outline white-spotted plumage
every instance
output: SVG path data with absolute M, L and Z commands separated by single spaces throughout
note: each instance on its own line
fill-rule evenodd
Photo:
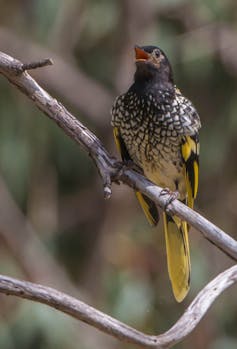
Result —
M 159 97 L 150 94 L 147 96 L 141 96 L 132 91 L 127 92 L 116 99 L 112 109 L 112 126 L 118 128 L 127 148 L 129 154 L 131 158 L 138 166 L 142 168 L 145 174 L 148 178 L 161 186 L 170 188 L 172 191 L 178 190 L 183 200 L 186 194 L 184 172 L 181 156 L 180 148 L 182 141 L 182 136 L 195 134 L 200 127 L 200 120 L 196 111 L 191 102 L 180 93 L 176 88 L 174 96 L 168 91 L 160 91 Z

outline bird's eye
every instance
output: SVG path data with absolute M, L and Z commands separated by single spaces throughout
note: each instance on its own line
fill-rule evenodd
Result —
M 160 51 L 158 50 L 155 51 L 155 55 L 158 59 L 160 56 Z

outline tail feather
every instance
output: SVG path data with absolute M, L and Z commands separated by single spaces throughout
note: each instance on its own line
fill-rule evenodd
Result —
M 188 237 L 188 230 L 187 223 L 182 221 L 176 216 L 172 217 L 164 213 L 164 225 L 166 245 L 167 256 L 167 260 L 169 276 L 172 285 L 173 293 L 177 301 L 180 302 L 184 299 L 187 294 L 189 290 L 190 284 L 190 274 L 191 270 L 190 257 Z

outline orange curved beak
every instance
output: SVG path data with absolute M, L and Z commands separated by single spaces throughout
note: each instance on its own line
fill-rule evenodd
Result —
M 149 59 L 150 55 L 141 48 L 139 46 L 135 46 L 134 48 L 135 50 L 135 54 L 136 62 L 143 61 L 145 61 Z

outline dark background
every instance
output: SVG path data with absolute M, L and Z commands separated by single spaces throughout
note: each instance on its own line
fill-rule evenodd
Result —
M 114 185 L 112 199 L 104 202 L 101 181 L 90 158 L 13 86 L 1 77 L 0 82 L 0 272 L 9 275 L 55 287 L 81 299 L 136 328 L 150 334 L 158 334 L 168 329 L 180 316 L 199 290 L 220 272 L 234 263 L 194 230 L 190 231 L 192 267 L 191 290 L 186 300 L 180 304 L 175 303 L 168 280 L 162 224 L 158 229 L 150 228 L 145 219 L 131 189 Z M 196 209 L 235 238 L 237 221 L 237 165 L 236 161 L 237 131 L 237 0 L 184 1 L 180 0 L 146 1 L 142 0 L 100 1 L 18 0 L 0 1 L 0 49 L 25 62 L 51 57 L 55 65 L 32 72 L 37 81 L 98 135 L 111 153 L 116 154 L 110 124 L 110 109 L 116 95 L 126 90 L 131 82 L 134 71 L 134 44 L 158 44 L 167 54 L 172 64 L 177 85 L 187 97 L 191 99 L 199 112 L 202 121 L 200 186 Z M 136 348 L 131 345 L 126 345 L 45 306 L 11 297 L 0 296 L 0 349 L 95 349 Z M 237 347 L 237 319 L 236 286 L 225 292 L 212 307 L 195 331 L 182 343 L 175 347 L 182 349 L 233 349 Z

